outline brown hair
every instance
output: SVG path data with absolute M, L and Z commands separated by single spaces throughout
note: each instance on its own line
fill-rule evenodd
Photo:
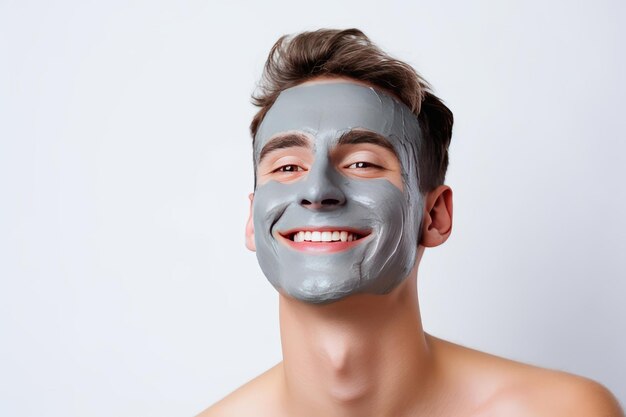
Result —
M 410 65 L 390 57 L 373 43 L 364 33 L 357 29 L 336 30 L 321 29 L 313 32 L 304 32 L 295 36 L 283 35 L 273 46 L 266 61 L 262 78 L 257 91 L 252 97 L 252 103 L 260 108 L 251 122 L 250 129 L 253 139 L 265 115 L 282 91 L 311 79 L 324 76 L 339 76 L 352 78 L 389 91 L 405 103 L 418 118 L 424 141 L 419 157 L 420 190 L 425 193 L 443 184 L 448 164 L 448 149 L 451 138 L 453 122 L 452 112 L 431 91 L 431 87 Z

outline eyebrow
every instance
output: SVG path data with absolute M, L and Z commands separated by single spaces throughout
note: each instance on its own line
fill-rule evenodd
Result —
M 350 130 L 342 135 L 338 141 L 336 146 L 349 145 L 354 145 L 358 144 L 367 143 L 377 145 L 390 150 L 395 154 L 395 150 L 392 144 L 383 136 L 375 132 L 363 130 Z
M 258 162 L 260 163 L 263 159 L 268 154 L 276 150 L 281 149 L 293 147 L 301 147 L 310 148 L 310 143 L 306 136 L 302 134 L 294 133 L 285 133 L 271 139 L 264 145 L 260 153 Z

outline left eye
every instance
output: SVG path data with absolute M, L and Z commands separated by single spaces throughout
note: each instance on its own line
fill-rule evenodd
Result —
M 379 166 L 368 162 L 359 161 L 361 162 L 356 162 L 348 166 L 347 168 L 351 169 L 358 168 L 356 169 L 375 168 L 379 168 Z

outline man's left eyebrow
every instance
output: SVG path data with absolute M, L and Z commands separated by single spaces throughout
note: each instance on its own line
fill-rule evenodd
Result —
M 363 130 L 351 130 L 341 135 L 341 136 L 337 143 L 337 146 L 348 145 L 353 145 L 357 144 L 368 143 L 380 146 L 388 149 L 395 153 L 395 150 L 392 144 L 384 136 L 379 134 L 375 132 Z

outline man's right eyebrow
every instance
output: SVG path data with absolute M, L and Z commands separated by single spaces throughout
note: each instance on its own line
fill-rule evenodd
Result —
M 260 163 L 266 155 L 276 150 L 293 147 L 301 147 L 310 148 L 310 142 L 306 136 L 302 134 L 294 133 L 286 133 L 275 137 L 269 140 L 263 147 L 260 153 L 258 162 Z

